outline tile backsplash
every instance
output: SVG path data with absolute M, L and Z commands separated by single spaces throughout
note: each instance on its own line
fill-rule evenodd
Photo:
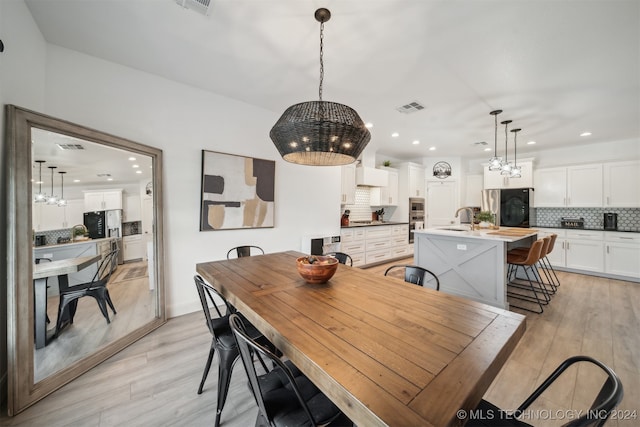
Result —
M 584 218 L 584 225 L 586 229 L 603 229 L 603 221 L 604 213 L 618 213 L 617 227 L 619 231 L 640 231 L 640 209 L 636 208 L 536 208 L 536 227 L 561 227 L 561 217 Z
M 360 186 L 356 188 L 355 195 L 355 204 L 350 204 L 344 205 L 342 212 L 346 210 L 350 210 L 350 215 L 349 217 L 350 221 L 370 221 L 372 217 L 371 215 L 372 209 L 370 206 L 370 189 L 367 187 L 360 187 Z

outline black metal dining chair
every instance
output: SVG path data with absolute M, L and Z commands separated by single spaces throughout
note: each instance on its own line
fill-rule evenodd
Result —
M 567 359 L 559 365 L 547 379 L 514 411 L 507 411 L 496 406 L 486 400 L 482 400 L 465 426 L 472 427 L 530 427 L 532 426 L 518 419 L 519 414 L 523 414 L 543 393 L 553 383 L 572 365 L 582 361 L 600 368 L 606 376 L 602 386 L 589 409 L 580 411 L 576 419 L 571 419 L 562 426 L 567 427 L 598 427 L 603 426 L 613 411 L 622 400 L 624 393 L 622 383 L 614 371 L 603 363 L 589 356 L 575 356 Z
M 86 283 L 65 287 L 61 287 L 59 291 L 59 299 L 58 316 L 56 326 L 56 335 L 58 335 L 66 323 L 73 324 L 74 317 L 77 309 L 78 299 L 88 296 L 95 299 L 101 312 L 106 319 L 107 323 L 111 323 L 107 309 L 107 304 L 111 309 L 113 314 L 117 314 L 109 293 L 107 286 L 113 272 L 117 266 L 117 256 L 118 250 L 117 249 L 108 253 L 99 263 L 98 268 L 91 281 Z
M 231 259 L 234 252 L 235 252 L 237 258 L 251 256 L 252 252 L 257 252 L 260 254 L 264 254 L 264 250 L 261 247 L 252 245 L 246 245 L 242 246 L 238 246 L 233 248 L 228 251 L 227 255 L 227 259 Z
M 234 313 L 239 314 L 235 308 L 212 286 L 204 281 L 201 276 L 195 274 L 194 279 L 204 314 L 207 326 L 212 336 L 209 354 L 198 390 L 198 394 L 202 394 L 204 385 L 208 375 L 216 349 L 219 357 L 217 403 L 216 416 L 214 426 L 219 427 L 221 415 L 226 399 L 230 383 L 233 366 L 239 355 L 238 347 L 229 325 L 229 316 Z M 247 330 L 250 336 L 276 351 L 272 344 L 252 325 L 247 322 L 248 326 Z M 225 313 L 223 314 L 213 296 L 218 297 L 225 305 Z M 211 312 L 212 305 L 215 310 L 215 315 Z
M 431 287 L 439 291 L 440 287 L 440 283 L 438 277 L 434 273 L 427 269 L 413 265 L 394 265 L 386 269 L 384 275 L 387 276 L 391 272 L 395 270 L 404 269 L 404 279 L 406 282 L 426 287 Z M 435 288 L 430 284 L 435 281 Z
M 353 261 L 350 255 L 347 254 L 342 252 L 331 252 L 324 255 L 328 256 L 332 256 L 338 259 L 339 263 L 351 266 L 353 265 Z
M 258 343 L 247 333 L 244 322 L 238 315 L 232 314 L 228 319 L 239 348 L 241 358 L 249 379 L 249 385 L 259 409 L 255 425 L 275 427 L 286 426 L 353 426 L 353 424 L 330 399 L 325 396 L 290 360 L 283 361 L 276 355 Z M 268 370 L 263 374 L 258 374 L 254 362 L 254 355 L 261 360 L 265 359 L 271 361 L 273 368 Z

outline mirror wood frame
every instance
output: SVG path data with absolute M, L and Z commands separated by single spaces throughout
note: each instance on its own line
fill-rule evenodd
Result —
M 166 322 L 163 264 L 164 256 L 163 242 L 162 185 L 162 150 L 131 141 L 59 119 L 7 104 L 5 117 L 6 139 L 6 211 L 7 331 L 8 398 L 8 415 L 15 415 L 159 327 Z M 31 131 L 32 127 L 72 136 L 91 142 L 152 157 L 153 173 L 154 259 L 156 286 L 156 317 L 141 327 L 95 351 L 95 352 L 34 384 L 34 288 L 32 284 L 33 265 L 32 228 L 32 184 Z

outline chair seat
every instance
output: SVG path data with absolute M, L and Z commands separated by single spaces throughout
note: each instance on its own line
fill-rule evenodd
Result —
M 276 425 L 281 426 L 309 426 L 308 419 L 285 375 L 280 368 L 276 367 L 268 373 L 259 377 L 263 394 L 265 405 Z M 288 360 L 284 362 L 292 373 L 303 398 L 313 410 L 313 414 L 316 419 L 316 424 L 321 425 L 333 420 L 340 411 L 298 368 Z
M 511 252 L 507 253 L 507 261 L 509 264 L 524 265 L 528 257 L 528 252 L 520 254 L 516 253 L 512 253 Z

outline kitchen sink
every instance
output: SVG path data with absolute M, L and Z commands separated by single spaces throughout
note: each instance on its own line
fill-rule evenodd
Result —
M 470 231 L 469 229 L 453 228 L 439 228 L 439 230 L 454 231 L 462 232 L 463 231 Z

